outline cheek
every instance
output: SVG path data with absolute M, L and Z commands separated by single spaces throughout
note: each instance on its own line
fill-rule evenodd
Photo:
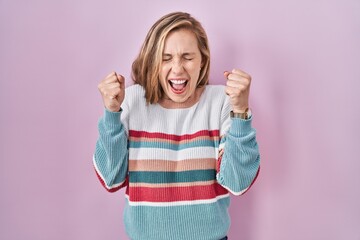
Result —
M 200 64 L 192 64 L 192 65 L 188 67 L 188 71 L 193 77 L 201 75 L 200 74 L 201 67 Z
M 169 67 L 168 67 L 165 65 L 164 65 L 160 67 L 160 80 L 163 81 L 165 80 L 167 75 L 169 71 Z
M 200 63 L 199 63 L 195 62 L 197 63 L 189 63 L 186 65 L 186 69 L 190 72 L 194 73 L 199 72 L 201 67 Z

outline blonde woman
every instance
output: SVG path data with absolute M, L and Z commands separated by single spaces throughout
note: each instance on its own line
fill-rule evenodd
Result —
M 231 194 L 240 195 L 247 191 L 255 180 L 259 171 L 260 157 L 257 144 L 255 131 L 252 127 L 252 117 L 249 105 L 249 94 L 251 78 L 247 73 L 238 69 L 224 72 L 226 86 L 208 85 L 209 76 L 210 56 L 207 36 L 201 24 L 188 13 L 176 12 L 162 17 L 152 27 L 148 33 L 138 56 L 132 66 L 134 85 L 125 88 L 125 78 L 114 72 L 110 73 L 98 86 L 105 107 L 103 116 L 98 125 L 99 135 L 93 160 L 95 169 L 100 181 L 108 191 L 113 192 L 125 187 L 126 204 L 124 211 L 124 221 L 128 238 L 135 240 L 190 240 L 194 239 L 212 240 L 225 239 L 230 226 L 230 218 L 228 212 Z

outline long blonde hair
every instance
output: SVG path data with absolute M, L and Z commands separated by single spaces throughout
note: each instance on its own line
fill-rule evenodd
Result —
M 144 86 L 146 102 L 151 104 L 156 103 L 163 97 L 164 93 L 159 80 L 160 70 L 165 40 L 167 36 L 170 32 L 182 29 L 186 29 L 192 31 L 195 35 L 197 39 L 202 58 L 202 66 L 198 80 L 197 87 L 201 87 L 208 84 L 209 73 L 210 69 L 210 52 L 206 33 L 199 21 L 198 21 L 189 14 L 182 12 L 175 12 L 166 15 L 159 19 L 151 28 L 148 32 L 139 54 L 132 65 L 132 78 L 135 83 Z

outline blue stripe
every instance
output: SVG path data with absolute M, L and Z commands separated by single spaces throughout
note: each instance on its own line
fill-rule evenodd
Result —
M 178 151 L 176 150 L 181 150 L 189 148 L 200 147 L 212 147 L 216 148 L 219 144 L 218 141 L 208 140 L 196 140 L 198 141 L 194 141 L 186 143 L 178 144 L 174 144 L 167 142 L 150 142 L 142 141 L 138 142 L 130 141 L 129 143 L 129 147 L 132 148 L 153 148 L 168 149 Z
M 124 219 L 130 239 L 142 239 L 151 240 L 158 239 L 160 228 L 162 239 L 199 239 L 199 236 L 207 237 L 207 239 L 220 239 L 221 237 L 226 235 L 230 226 L 230 219 L 228 209 L 230 202 L 230 196 L 223 199 L 219 199 L 216 203 L 204 204 L 188 205 L 164 207 L 139 206 L 135 207 L 129 206 L 128 200 L 125 201 Z M 147 223 L 145 224 L 138 224 L 140 223 Z M 168 227 L 161 227 L 163 226 L 170 226 Z
M 129 181 L 133 183 L 171 183 L 187 182 L 204 181 L 214 180 L 216 177 L 216 171 L 212 169 L 206 170 L 196 170 L 177 172 L 157 172 L 143 171 L 129 172 Z

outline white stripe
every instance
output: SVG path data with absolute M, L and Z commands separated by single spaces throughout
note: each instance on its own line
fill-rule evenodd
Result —
M 167 149 L 163 149 L 143 148 L 139 149 L 135 148 L 131 148 L 129 151 L 129 159 L 134 160 L 132 159 L 141 160 L 160 160 L 177 161 L 187 159 L 211 158 L 216 157 L 218 153 L 217 149 L 213 147 L 200 147 L 196 148 L 193 148 L 176 151 Z
M 137 202 L 133 202 L 129 200 L 129 196 L 127 195 L 125 196 L 128 201 L 130 206 L 145 206 L 162 207 L 175 206 L 190 205 L 207 204 L 214 203 L 221 199 L 223 199 L 229 197 L 229 193 L 225 193 L 227 194 L 217 196 L 216 198 L 204 200 L 193 200 L 185 201 L 165 202 L 151 202 L 145 201 Z
M 104 177 L 99 170 L 96 163 L 95 159 L 95 155 L 93 155 L 93 164 L 97 173 L 100 177 L 104 183 L 106 188 L 109 190 L 113 189 L 114 188 L 118 187 L 124 183 L 125 181 L 125 180 L 119 183 L 114 184 L 110 186 L 107 184 Z
M 220 185 L 230 192 L 232 194 L 236 196 L 239 196 L 246 192 L 249 188 L 248 186 L 246 189 L 245 189 L 239 192 L 235 192 L 230 189 L 229 188 L 225 186 L 220 184 Z

